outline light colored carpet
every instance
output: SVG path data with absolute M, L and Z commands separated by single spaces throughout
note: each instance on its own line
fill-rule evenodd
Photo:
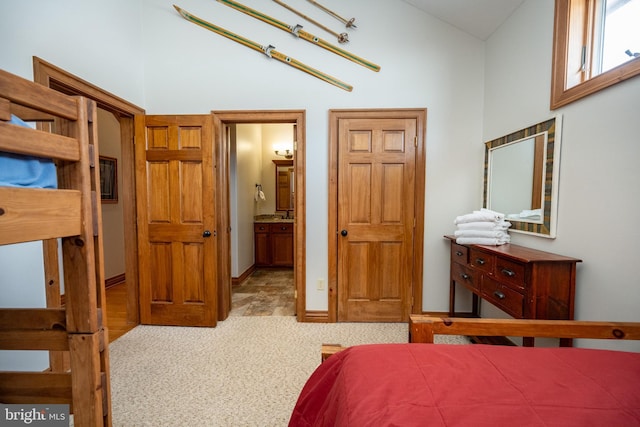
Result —
M 345 323 L 323 324 L 299 323 L 291 316 L 250 317 L 232 316 L 214 328 L 195 328 L 156 326 L 138 326 L 111 344 L 110 351 L 113 421 L 114 426 L 286 426 L 297 397 L 306 380 L 320 362 L 320 347 L 322 343 L 337 343 L 346 345 L 407 342 L 408 326 L 403 323 Z M 463 337 L 448 337 L 455 342 L 468 343 Z

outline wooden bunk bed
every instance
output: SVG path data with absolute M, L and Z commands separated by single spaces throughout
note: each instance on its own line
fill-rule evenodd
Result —
M 0 402 L 10 404 L 69 404 L 76 426 L 111 426 L 111 419 L 108 338 L 103 307 L 105 302 L 102 246 L 97 136 L 95 103 L 82 97 L 71 97 L 0 70 L 0 152 L 23 156 L 52 159 L 57 177 L 57 188 L 28 188 L 21 185 L 0 187 L 0 245 L 37 241 L 43 241 L 45 282 L 42 289 L 47 296 L 47 308 L 0 308 L 0 350 L 47 350 L 50 355 L 50 368 L 43 372 L 0 372 Z M 37 124 L 38 129 L 20 126 L 10 122 L 16 117 Z M 57 241 L 61 241 L 62 273 L 58 270 Z M 60 280 L 64 283 L 65 303 L 60 304 Z

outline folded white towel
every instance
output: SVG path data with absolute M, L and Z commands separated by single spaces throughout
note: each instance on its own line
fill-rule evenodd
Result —
M 532 220 L 537 220 L 541 219 L 542 211 L 541 209 L 537 209 L 533 210 L 524 210 L 522 211 L 518 214 L 510 214 L 506 217 L 510 218 L 508 219 L 519 220 L 527 219 Z
M 461 244 L 470 244 L 489 245 L 493 245 L 495 246 L 505 244 L 510 242 L 510 239 L 491 238 L 481 237 L 459 237 L 456 239 L 456 243 Z
M 465 229 L 463 230 L 456 230 L 453 234 L 457 237 L 470 237 L 493 238 L 504 239 L 509 238 L 508 232 L 501 230 L 479 230 Z
M 542 209 L 536 209 L 532 210 L 522 210 L 520 214 L 520 218 L 525 218 L 540 217 L 542 213 Z
M 464 229 L 487 230 L 505 230 L 509 228 L 512 224 L 508 221 L 494 222 L 493 221 L 485 222 L 480 221 L 478 222 L 461 223 L 457 225 L 457 228 L 461 230 Z
M 473 211 L 472 213 L 459 216 L 454 220 L 454 224 L 458 224 L 474 222 L 493 222 L 495 223 L 504 221 L 504 214 L 499 213 L 492 211 L 484 209 L 480 211 Z
M 259 192 L 259 199 L 263 201 L 267 200 L 266 199 L 264 192 L 261 189 Z
M 487 214 L 495 215 L 494 216 L 496 221 L 503 221 L 505 218 L 505 214 L 499 212 L 484 208 L 481 208 L 480 212 Z M 478 211 L 473 211 L 476 212 Z

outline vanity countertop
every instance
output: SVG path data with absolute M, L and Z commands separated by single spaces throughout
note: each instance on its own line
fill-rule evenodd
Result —
M 293 223 L 295 219 L 291 218 L 283 218 L 280 216 L 258 216 L 254 219 L 254 223 Z

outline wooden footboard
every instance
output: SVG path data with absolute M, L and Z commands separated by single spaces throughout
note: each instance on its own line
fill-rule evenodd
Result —
M 567 320 L 502 319 L 474 318 L 435 317 L 426 315 L 411 315 L 409 326 L 409 342 L 414 343 L 433 343 L 435 335 L 492 336 L 502 336 L 573 339 L 581 338 L 592 339 L 633 340 L 640 340 L 640 322 L 573 321 Z M 322 363 L 332 355 L 347 348 L 337 344 L 323 344 L 321 348 Z
M 342 346 L 338 344 L 322 344 L 321 349 L 321 361 L 323 362 L 329 357 L 334 354 L 347 348 Z
M 640 322 L 617 322 L 553 320 L 511 319 L 461 318 L 435 317 L 424 315 L 410 315 L 410 343 L 433 343 L 434 335 L 499 336 L 560 338 L 576 339 L 574 338 L 627 340 L 640 340 Z

